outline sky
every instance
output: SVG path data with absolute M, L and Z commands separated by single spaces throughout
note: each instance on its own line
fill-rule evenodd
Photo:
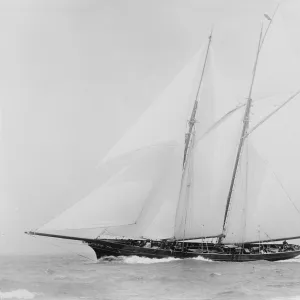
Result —
M 0 98 L 1 120 L 0 145 L 0 253 L 27 254 L 56 252 L 56 248 L 41 239 L 34 239 L 22 234 L 27 230 L 38 228 L 101 184 L 109 174 L 98 167 L 102 159 L 109 150 L 204 43 L 212 25 L 220 47 L 224 46 L 227 52 L 237 62 L 229 69 L 232 74 L 240 74 L 241 78 L 247 78 L 251 72 L 261 20 L 264 12 L 272 13 L 276 4 L 273 0 L 110 0 L 0 0 Z

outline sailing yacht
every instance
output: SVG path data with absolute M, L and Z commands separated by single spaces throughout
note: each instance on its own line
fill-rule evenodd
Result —
M 300 256 L 300 246 L 289 244 L 285 241 L 300 238 L 300 200 L 297 170 L 299 170 L 300 131 L 297 114 L 290 113 L 299 109 L 300 93 L 300 61 L 289 47 L 280 18 L 277 14 L 267 18 L 267 26 L 261 28 L 251 79 L 246 101 L 231 107 L 214 83 L 217 76 L 214 72 L 213 37 L 210 33 L 206 47 L 192 59 L 158 98 L 111 150 L 104 159 L 105 164 L 112 164 L 117 171 L 106 183 L 57 217 L 37 230 L 26 233 L 33 235 L 83 241 L 95 251 L 97 258 L 109 255 L 118 256 L 134 255 L 155 258 L 174 257 L 185 258 L 201 256 L 212 260 L 225 261 L 282 260 Z M 92 238 L 80 237 L 60 232 L 93 228 L 98 233 Z

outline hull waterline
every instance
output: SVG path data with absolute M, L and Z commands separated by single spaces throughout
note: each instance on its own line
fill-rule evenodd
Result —
M 291 259 L 296 257 L 300 254 L 300 250 L 289 251 L 273 253 L 265 253 L 263 254 L 259 253 L 255 254 L 225 253 L 202 253 L 199 251 L 189 251 L 158 249 L 147 248 L 123 244 L 121 243 L 111 242 L 106 240 L 101 241 L 99 240 L 95 243 L 89 243 L 89 245 L 94 251 L 98 259 L 107 256 L 135 256 L 160 259 L 163 258 L 189 258 L 202 257 L 205 259 L 216 261 L 241 262 L 254 261 L 260 260 L 275 261 Z

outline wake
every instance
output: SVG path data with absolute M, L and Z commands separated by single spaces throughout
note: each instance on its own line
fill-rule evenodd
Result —
M 107 256 L 102 258 L 101 258 L 97 261 L 98 263 L 105 262 L 112 262 L 130 264 L 149 264 L 164 263 L 168 263 L 176 261 L 181 261 L 194 260 L 208 262 L 213 262 L 212 260 L 206 259 L 200 256 L 193 258 L 183 258 L 185 259 L 171 257 L 158 259 L 159 258 L 151 258 L 135 256 L 121 256 L 117 257 L 111 256 Z

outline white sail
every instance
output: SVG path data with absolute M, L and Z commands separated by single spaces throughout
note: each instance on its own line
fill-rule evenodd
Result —
M 174 158 L 172 174 L 162 180 L 161 185 L 157 187 L 157 193 L 152 193 L 152 198 L 144 208 L 142 213 L 137 221 L 134 225 L 116 227 L 105 230 L 106 234 L 121 236 L 161 238 L 169 238 L 174 236 L 175 217 L 180 188 L 182 168 L 182 160 L 184 140 L 187 121 L 190 116 L 195 99 L 197 90 L 204 61 L 204 55 L 198 53 L 192 60 L 190 64 L 180 73 L 155 104 L 146 111 L 135 127 L 125 135 L 112 151 L 114 158 L 130 152 L 130 157 L 139 155 L 135 150 L 143 150 L 137 152 L 142 152 L 149 148 L 156 148 L 151 146 L 155 146 L 160 141 L 168 141 L 182 146 L 178 147 L 182 152 L 178 151 Z M 107 158 L 111 160 L 110 153 Z M 117 152 L 122 148 L 122 152 Z M 209 90 L 211 93 L 211 86 Z
M 181 174 L 178 173 L 178 166 L 182 167 L 182 159 L 186 125 L 199 81 L 204 58 L 200 51 L 182 71 L 148 110 L 142 115 L 138 121 L 107 155 L 104 161 L 113 161 L 121 157 L 125 157 L 122 171 L 113 176 L 111 180 L 53 220 L 41 227 L 40 231 L 75 229 L 103 227 L 116 227 L 116 232 L 121 231 L 116 235 L 121 235 L 129 227 L 125 225 L 137 223 L 137 226 L 130 226 L 129 230 L 135 235 L 142 235 L 149 225 L 160 218 L 168 219 L 169 212 L 165 209 L 169 204 L 164 204 L 164 213 L 159 212 L 162 203 L 171 203 L 173 211 L 177 203 L 179 184 Z M 165 227 L 174 229 L 175 215 Z M 172 179 L 163 187 L 165 177 Z M 176 171 L 170 167 L 170 160 L 175 166 Z M 169 231 L 161 235 L 170 235 Z M 180 155 L 176 149 L 181 149 Z M 170 188 L 170 182 L 175 185 Z M 155 216 L 160 213 L 162 217 Z M 176 152 L 175 158 L 172 154 Z M 172 169 L 172 174 L 168 173 Z
M 169 176 L 170 163 L 174 163 L 173 156 L 174 148 L 163 145 L 154 149 L 148 149 L 147 153 L 140 157 L 114 176 L 105 184 L 99 188 L 54 219 L 39 229 L 41 231 L 57 230 L 76 229 L 82 229 L 133 224 L 137 221 L 138 217 L 143 211 L 147 204 L 153 197 L 157 190 L 157 186 L 161 186 L 161 181 L 165 176 Z
M 144 112 L 137 122 L 108 153 L 104 160 L 106 162 L 137 150 L 143 149 L 147 147 L 154 147 L 158 144 L 167 142 L 171 142 L 177 144 L 182 144 L 184 141 L 184 136 L 186 128 L 187 120 L 191 111 L 196 92 L 196 88 L 198 84 L 204 59 L 204 56 L 201 49 L 169 85 L 153 104 Z
M 216 236 L 221 234 L 226 203 L 226 195 L 228 192 L 239 140 L 244 109 L 242 108 L 218 123 L 218 126 L 214 126 L 220 118 L 220 106 L 223 106 L 223 102 L 232 95 L 223 94 L 220 98 L 214 91 L 227 82 L 216 82 L 218 77 L 214 66 L 211 53 L 208 57 L 207 66 L 202 84 L 196 118 L 197 122 L 195 130 L 195 140 L 193 149 L 190 153 L 189 159 L 183 180 L 181 193 L 176 217 L 175 238 L 182 239 Z M 213 127 L 211 131 L 209 129 Z
M 108 228 L 103 232 L 107 235 L 114 236 L 124 236 L 138 238 L 144 237 L 154 239 L 170 238 L 174 236 L 174 229 L 175 217 L 179 192 L 182 171 L 183 147 L 177 147 L 169 156 L 169 168 L 168 170 L 157 185 L 152 193 L 151 198 L 144 207 L 135 224 L 126 226 L 121 226 Z
M 242 121 L 244 110 L 242 109 L 237 111 L 227 119 L 217 128 L 199 142 L 195 147 L 193 158 L 193 175 L 190 190 L 190 197 L 182 196 L 182 202 L 177 218 L 177 231 L 175 236 L 179 238 L 192 238 L 218 235 L 222 233 L 222 228 L 228 191 L 233 170 L 233 166 L 236 154 L 240 132 L 240 125 Z

